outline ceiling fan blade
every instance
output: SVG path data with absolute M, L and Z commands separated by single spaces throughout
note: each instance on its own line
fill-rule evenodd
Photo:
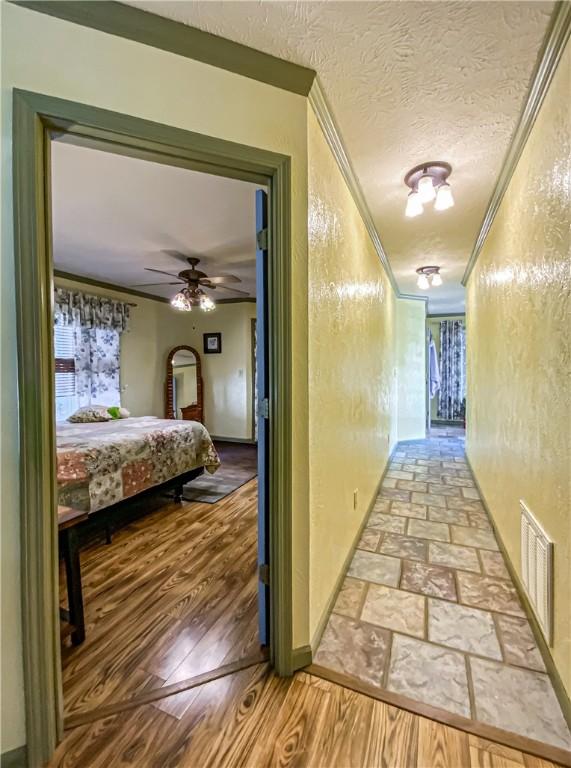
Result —
M 220 285 L 224 283 L 237 283 L 242 282 L 241 279 L 234 275 L 222 275 L 224 276 L 209 277 L 203 278 L 204 282 L 208 282 L 212 284 Z M 199 282 L 203 282 L 202 280 Z
M 232 287 L 226 286 L 222 284 L 218 284 L 217 286 L 212 286 L 212 288 L 221 288 L 228 291 L 245 296 L 250 296 L 250 294 L 246 292 Z
M 180 276 L 177 274 L 171 273 L 163 270 L 152 268 L 145 268 L 146 271 L 150 271 L 170 276 L 171 277 L 177 278 Z
M 150 283 L 140 284 L 135 284 L 130 287 L 146 287 L 166 285 L 182 285 L 186 284 L 182 281 L 177 281 L 175 282 Z

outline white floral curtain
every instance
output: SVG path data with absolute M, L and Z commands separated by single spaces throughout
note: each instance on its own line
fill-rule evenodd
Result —
M 76 340 L 75 349 L 76 391 L 80 406 L 94 404 L 111 406 L 120 405 L 120 337 L 118 332 L 113 329 L 75 328 L 75 334 Z
M 440 322 L 440 370 L 441 384 L 437 414 L 438 418 L 445 420 L 463 420 L 465 413 L 466 379 L 466 337 L 464 323 L 460 320 L 445 320 Z
M 75 291 L 57 287 L 54 292 L 54 316 L 56 325 L 68 325 L 79 326 L 83 328 L 102 329 L 113 329 L 119 333 L 128 330 L 130 311 L 130 305 L 124 302 L 99 296 L 89 295 L 79 291 Z
M 74 336 L 73 352 L 75 367 L 75 393 L 77 406 L 83 406 L 92 404 L 109 405 L 120 405 L 120 334 L 128 328 L 130 308 L 126 303 L 101 297 L 93 296 L 57 287 L 54 298 L 54 321 L 56 326 L 72 326 Z

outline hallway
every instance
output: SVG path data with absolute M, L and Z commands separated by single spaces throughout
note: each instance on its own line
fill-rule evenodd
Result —
M 571 737 L 531 629 L 512 582 L 465 457 L 463 430 L 435 429 L 430 439 L 398 443 L 314 658 L 314 664 L 326 678 L 328 669 L 378 689 L 381 700 L 383 691 L 403 697 L 403 705 L 415 710 L 414 702 L 430 706 L 433 717 L 451 723 L 450 714 L 565 749 L 571 749 Z

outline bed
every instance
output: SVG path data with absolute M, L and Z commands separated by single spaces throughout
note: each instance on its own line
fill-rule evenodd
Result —
M 57 428 L 57 480 L 59 505 L 92 513 L 140 493 L 145 490 L 175 479 L 199 467 L 214 473 L 221 463 L 208 432 L 200 422 L 142 417 L 131 417 L 106 422 L 84 423 L 58 423 Z
M 65 563 L 69 609 L 61 611 L 61 616 L 72 625 L 72 642 L 76 645 L 84 641 L 85 634 L 79 553 L 82 543 L 103 532 L 109 538 L 114 527 L 125 523 L 144 512 L 144 504 L 136 504 L 148 494 L 159 491 L 173 491 L 175 500 L 180 501 L 184 485 L 207 470 L 212 473 L 220 466 L 220 460 L 208 431 L 200 422 L 144 417 L 132 417 L 106 422 L 57 424 L 57 465 L 58 521 L 60 551 Z

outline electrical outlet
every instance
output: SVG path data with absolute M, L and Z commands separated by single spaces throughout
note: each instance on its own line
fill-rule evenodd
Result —
M 358 489 L 355 489 L 353 493 L 353 504 L 354 510 L 356 510 L 358 506 Z

